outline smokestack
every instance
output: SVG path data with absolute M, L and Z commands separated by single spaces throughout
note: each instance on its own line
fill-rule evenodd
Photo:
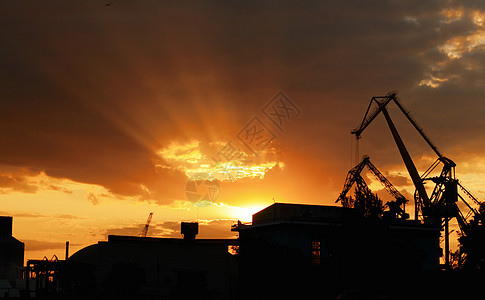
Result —
M 192 223 L 186 222 L 182 222 L 181 225 L 181 234 L 182 234 L 185 241 L 194 241 L 196 236 L 198 233 L 198 223 L 196 222 Z
M 13 218 L 9 216 L 1 216 L 0 219 L 0 236 L 12 236 L 12 228 Z
M 66 261 L 69 257 L 69 241 L 66 241 L 65 257 L 65 259 Z

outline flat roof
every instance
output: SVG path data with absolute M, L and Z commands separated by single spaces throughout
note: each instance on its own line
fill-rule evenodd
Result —
M 108 242 L 146 242 L 151 243 L 149 242 L 156 243 L 164 242 L 177 243 L 183 243 L 187 241 L 182 238 L 172 238 L 150 237 L 127 236 L 119 235 L 108 235 Z M 237 239 L 197 239 L 188 241 L 192 243 L 207 244 L 211 244 L 226 243 L 230 244 L 237 243 Z
M 275 203 L 252 215 L 252 224 L 246 224 L 239 222 L 233 226 L 231 230 L 236 231 L 252 228 L 271 226 L 282 224 L 295 225 L 318 226 L 340 226 L 347 222 L 351 223 L 362 218 L 361 212 L 352 208 L 346 208 L 339 206 L 298 204 L 288 203 Z M 415 220 L 394 219 L 389 222 L 383 220 L 382 224 L 387 224 L 389 228 L 415 230 L 415 229 L 426 230 L 440 230 L 440 226 L 434 226 L 431 224 L 424 224 Z
M 284 203 L 275 203 L 256 213 L 252 217 L 253 225 L 257 225 L 279 221 L 299 220 L 300 221 L 315 221 L 340 222 L 344 214 L 352 214 L 354 210 L 338 206 L 314 205 Z

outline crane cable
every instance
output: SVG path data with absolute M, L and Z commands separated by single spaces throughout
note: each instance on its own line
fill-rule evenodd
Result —
M 352 168 L 359 163 L 360 159 L 359 155 L 360 157 L 359 151 L 360 153 L 359 146 L 359 138 L 355 138 L 355 147 L 354 144 L 354 139 L 352 135 L 350 137 L 351 141 L 350 142 L 350 168 Z

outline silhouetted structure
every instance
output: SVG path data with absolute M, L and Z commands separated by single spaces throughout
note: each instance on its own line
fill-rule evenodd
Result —
M 198 233 L 198 223 L 181 222 L 181 232 L 183 236 L 184 239 L 188 241 L 192 241 L 195 240 L 196 236 Z
M 182 227 L 184 234 L 184 239 L 138 237 L 109 235 L 108 241 L 89 246 L 72 255 L 67 262 L 71 262 L 90 266 L 93 271 L 90 277 L 93 285 L 90 289 L 95 292 L 93 296 L 123 298 L 150 299 L 235 299 L 235 295 L 237 279 L 237 263 L 233 255 L 228 253 L 228 247 L 236 242 L 236 240 L 216 239 L 194 239 L 198 223 L 186 223 Z
M 140 237 L 146 237 L 148 232 L 149 226 L 150 225 L 153 214 L 153 212 L 152 211 L 149 215 L 149 216 L 145 225 L 142 229 L 140 233 L 139 234 Z
M 10 289 L 15 289 L 17 280 L 22 279 L 24 254 L 24 244 L 12 236 L 12 230 L 13 218 L 9 216 L 0 216 L 0 278 L 3 282 L 0 288 L 0 297 L 3 297 L 7 295 L 12 296 L 12 293 L 18 294 L 18 288 L 15 292 Z
M 457 179 L 455 171 L 456 163 L 441 153 L 424 132 L 423 128 L 418 124 L 401 102 L 395 91 L 389 93 L 385 96 L 376 96 L 372 97 L 362 122 L 359 127 L 351 131 L 358 141 L 364 131 L 378 115 L 383 114 L 403 161 L 415 187 L 415 219 L 428 224 L 441 224 L 444 234 L 444 250 L 445 268 L 450 269 L 450 245 L 449 240 L 450 234 L 449 221 L 454 218 L 457 220 L 462 236 L 466 236 L 471 233 L 475 234 L 484 229 L 468 223 L 468 216 L 483 218 L 476 207 L 480 207 L 484 204 L 471 194 Z M 420 175 L 386 107 L 393 102 L 400 110 L 435 154 L 437 158 L 424 173 Z M 428 195 L 425 185 L 426 182 L 435 184 L 432 193 Z M 458 204 L 459 199 L 469 209 L 468 213 L 462 212 Z M 439 176 L 433 174 L 439 165 L 443 165 Z M 403 198 L 399 196 L 394 206 L 400 202 L 404 205 Z M 345 207 L 345 199 L 338 197 L 342 201 Z M 459 189 L 463 192 L 464 196 L 460 196 Z M 352 170 L 358 170 L 358 165 Z
M 340 294 L 372 299 L 382 297 L 418 298 L 423 299 L 438 295 L 444 296 L 449 294 L 445 273 L 441 272 L 439 265 L 440 250 L 439 245 L 440 227 L 401 218 L 368 218 L 359 209 L 342 207 L 276 203 L 253 215 L 253 222 L 249 224 L 238 223 L 231 228 L 239 233 L 239 240 L 215 239 L 195 239 L 198 228 L 198 223 L 181 223 L 184 239 L 164 238 L 154 238 L 110 235 L 107 241 L 102 241 L 78 251 L 65 261 L 53 260 L 28 260 L 26 284 L 37 298 L 52 297 L 92 299 L 314 299 L 334 299 Z M 460 273 L 451 274 L 460 287 L 451 291 L 458 295 L 469 278 L 478 282 L 479 277 L 468 276 L 460 281 Z M 228 254 L 228 248 L 235 246 L 237 255 Z
M 341 207 L 276 203 L 253 215 L 253 222 L 249 225 L 239 223 L 232 229 L 239 232 L 240 276 L 241 296 L 245 298 L 266 299 L 284 297 L 335 297 L 337 292 L 350 289 L 375 287 L 402 288 L 403 281 L 439 267 L 440 250 L 439 245 L 440 228 L 421 224 L 414 221 L 401 219 L 387 220 L 366 218 L 356 209 Z

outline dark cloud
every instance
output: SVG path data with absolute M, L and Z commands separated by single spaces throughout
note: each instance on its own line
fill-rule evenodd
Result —
M 50 190 L 59 191 L 69 194 L 70 194 L 74 193 L 70 190 L 61 186 L 51 185 L 47 188 Z
M 14 177 L 10 175 L 0 175 L 0 187 L 5 188 L 7 189 L 5 190 L 0 192 L 1 193 L 9 193 L 12 191 L 14 191 L 26 193 L 35 193 L 38 189 L 38 187 L 34 185 L 27 182 L 26 181 L 24 177 L 20 177 L 18 176 Z
M 212 238 L 233 238 L 238 235 L 230 231 L 231 227 L 233 221 L 225 219 L 216 219 L 212 220 L 199 220 L 199 232 L 197 238 L 205 239 Z M 181 229 L 181 222 L 159 222 L 153 225 L 149 230 L 151 236 L 165 237 L 176 238 L 182 238 Z
M 53 249 L 61 249 L 65 248 L 65 243 L 59 242 L 44 241 L 38 240 L 27 240 L 23 239 L 22 241 L 25 245 L 26 252 L 27 251 L 50 250 Z
M 0 164 L 0 187 L 1 193 L 9 193 L 13 191 L 17 192 L 30 193 L 34 193 L 38 191 L 39 187 L 36 183 L 28 179 L 40 175 L 41 173 L 28 168 L 29 167 L 17 167 L 9 165 Z
M 34 218 L 43 218 L 48 216 L 46 215 L 38 214 L 26 213 L 15 213 L 14 216 L 17 217 Z
M 85 219 L 84 217 L 74 216 L 76 215 L 64 214 L 58 214 L 60 215 L 56 215 L 52 216 L 55 218 L 66 219 Z
M 459 7 L 454 1 L 306 1 L 219 1 L 180 3 L 173 1 L 120 1 L 108 8 L 98 1 L 25 3 L 8 1 L 0 4 L 2 45 L 0 49 L 0 86 L 2 93 L 0 116 L 0 162 L 23 168 L 44 171 L 51 176 L 102 185 L 115 194 L 136 196 L 165 203 L 184 198 L 185 174 L 181 171 L 154 167 L 159 160 L 156 151 L 173 141 L 186 142 L 194 139 L 208 142 L 234 140 L 238 132 L 278 90 L 283 90 L 303 109 L 301 117 L 288 125 L 278 137 L 287 168 L 264 179 L 278 192 L 277 180 L 290 176 L 308 198 L 316 198 L 339 188 L 350 166 L 349 131 L 359 123 L 371 96 L 398 89 L 403 100 L 436 143 L 447 154 L 463 155 L 461 148 L 483 149 L 483 82 L 482 51 L 467 52 L 461 60 L 451 61 L 436 48 L 455 36 L 466 36 L 474 27 L 467 18 L 450 24 L 443 23 L 442 9 Z M 384 121 L 380 118 L 366 130 L 360 152 L 370 154 L 382 170 L 399 163 L 400 159 Z M 412 153 L 418 156 L 429 151 L 405 121 L 396 117 L 397 125 Z M 36 192 L 35 188 L 18 179 L 0 176 L 0 185 L 24 192 Z M 429 74 L 450 78 L 436 89 L 419 85 Z M 461 7 L 478 9 L 479 4 L 459 3 Z M 444 62 L 444 66 L 438 72 L 432 67 Z M 100 199 L 93 197 L 88 199 L 94 204 Z M 393 117 L 400 114 L 392 107 Z
M 205 222 L 201 223 L 199 226 L 199 233 L 197 237 L 200 238 L 210 239 L 211 238 L 234 238 L 238 236 L 238 233 L 234 232 L 231 232 L 231 225 L 234 225 L 234 220 L 220 219 L 215 219 Z
M 135 226 L 128 226 L 120 228 L 116 228 L 108 229 L 106 232 L 106 237 L 109 235 L 121 235 L 134 236 L 138 236 L 138 235 L 143 227 L 143 226 L 141 223 L 139 227 Z
M 50 215 L 31 213 L 9 213 L 11 212 L 0 211 L 0 215 L 8 215 L 21 218 L 53 218 L 69 220 L 78 219 L 85 219 L 85 218 L 69 214 L 64 214 Z
M 212 238 L 234 238 L 238 234 L 230 231 L 233 220 L 221 219 L 215 219 L 213 220 L 199 220 L 199 231 L 197 238 L 205 239 Z M 182 238 L 181 229 L 181 222 L 174 222 L 169 221 L 165 222 L 157 222 L 150 225 L 147 236 L 150 237 L 175 238 Z M 113 228 L 106 231 L 106 236 L 111 235 L 121 235 L 138 236 L 144 225 L 140 223 L 140 226 L 128 226 L 120 228 Z
M 398 186 L 408 186 L 412 185 L 412 183 L 410 179 L 406 176 L 408 174 L 386 174 L 385 176 L 393 185 Z

